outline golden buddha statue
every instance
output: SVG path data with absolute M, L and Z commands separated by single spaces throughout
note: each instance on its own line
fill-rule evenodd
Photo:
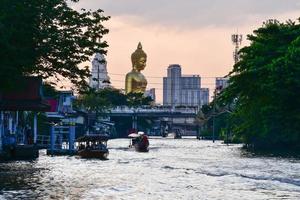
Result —
M 133 52 L 131 56 L 132 66 L 132 71 L 126 74 L 125 87 L 126 94 L 131 93 L 144 93 L 146 89 L 147 83 L 147 81 L 145 77 L 140 71 L 144 69 L 146 65 L 146 61 L 147 57 L 146 53 L 142 50 L 142 46 L 140 42 L 139 42 L 138 46 L 134 53 Z

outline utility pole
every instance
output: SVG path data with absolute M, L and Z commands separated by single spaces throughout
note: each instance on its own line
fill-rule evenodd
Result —
M 214 100 L 213 105 L 213 134 L 212 138 L 213 140 L 213 144 L 215 141 L 215 110 L 216 96 L 216 88 L 214 91 L 214 98 L 213 102 Z
M 100 69 L 99 68 L 100 64 L 100 60 L 96 59 L 98 60 L 97 71 L 97 92 L 100 88 L 100 74 L 99 76 Z M 101 41 L 101 37 L 97 37 L 99 38 L 96 38 L 96 43 L 97 41 L 100 45 Z M 97 53 L 96 54 L 97 56 Z
M 218 95 L 220 91 L 221 92 L 223 88 L 223 84 L 224 84 L 223 82 L 219 83 L 218 81 L 218 77 L 216 80 L 216 86 L 214 91 L 213 108 L 213 142 L 215 142 L 215 125 L 216 109 L 216 103 L 217 93 Z
M 99 90 L 100 86 L 100 79 L 99 70 L 100 72 L 99 65 L 100 65 L 98 62 L 97 69 L 97 90 Z

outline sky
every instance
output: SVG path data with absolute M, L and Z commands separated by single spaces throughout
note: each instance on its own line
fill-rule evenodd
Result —
M 111 31 L 104 38 L 109 44 L 107 56 L 106 55 L 108 72 L 113 86 L 117 88 L 124 88 L 125 82 L 125 76 L 132 68 L 130 56 L 136 49 L 138 42 L 142 43 L 143 49 L 147 54 L 147 64 L 146 69 L 142 72 L 146 77 L 148 81 L 148 88 L 156 88 L 157 102 L 162 104 L 162 77 L 166 76 L 167 68 L 170 64 L 181 64 L 183 74 L 196 74 L 202 76 L 201 87 L 207 87 L 212 91 L 214 83 L 213 77 L 222 77 L 229 73 L 232 68 L 233 62 L 233 53 L 234 47 L 231 41 L 231 34 L 236 33 L 243 34 L 243 41 L 242 45 L 249 45 L 246 35 L 252 33 L 252 31 L 261 26 L 263 22 L 269 19 L 277 19 L 281 21 L 285 21 L 289 19 L 295 20 L 300 17 L 300 0 L 82 0 L 72 6 L 76 9 L 84 8 L 93 10 L 98 9 L 103 9 L 105 15 L 111 16 L 111 19 L 103 24 Z

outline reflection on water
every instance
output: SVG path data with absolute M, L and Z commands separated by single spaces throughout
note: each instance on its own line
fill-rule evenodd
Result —
M 146 153 L 138 153 L 127 148 L 129 141 L 125 139 L 118 139 L 107 142 L 110 149 L 109 160 L 104 161 L 95 159 L 89 160 L 66 156 L 54 157 L 46 156 L 44 151 L 40 152 L 40 157 L 35 161 L 0 163 L 0 199 L 134 199 L 244 199 L 300 199 L 300 160 L 292 157 L 285 158 L 281 157 L 259 156 L 243 152 L 239 145 L 226 146 L 218 142 L 214 144 L 209 141 L 202 141 L 187 139 L 178 140 L 168 139 L 150 139 L 150 151 Z

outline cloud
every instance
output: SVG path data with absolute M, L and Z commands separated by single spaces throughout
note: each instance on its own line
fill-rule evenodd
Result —
M 139 24 L 157 24 L 165 26 L 192 27 L 197 28 L 211 26 L 235 26 L 247 24 L 255 15 L 258 18 L 267 19 L 271 16 L 275 16 L 294 11 L 298 11 L 300 8 L 299 0 L 83 0 L 75 7 L 82 8 L 80 7 L 95 9 L 100 8 L 104 10 L 107 15 L 111 15 L 113 17 L 120 17 L 129 19 L 132 22 Z

